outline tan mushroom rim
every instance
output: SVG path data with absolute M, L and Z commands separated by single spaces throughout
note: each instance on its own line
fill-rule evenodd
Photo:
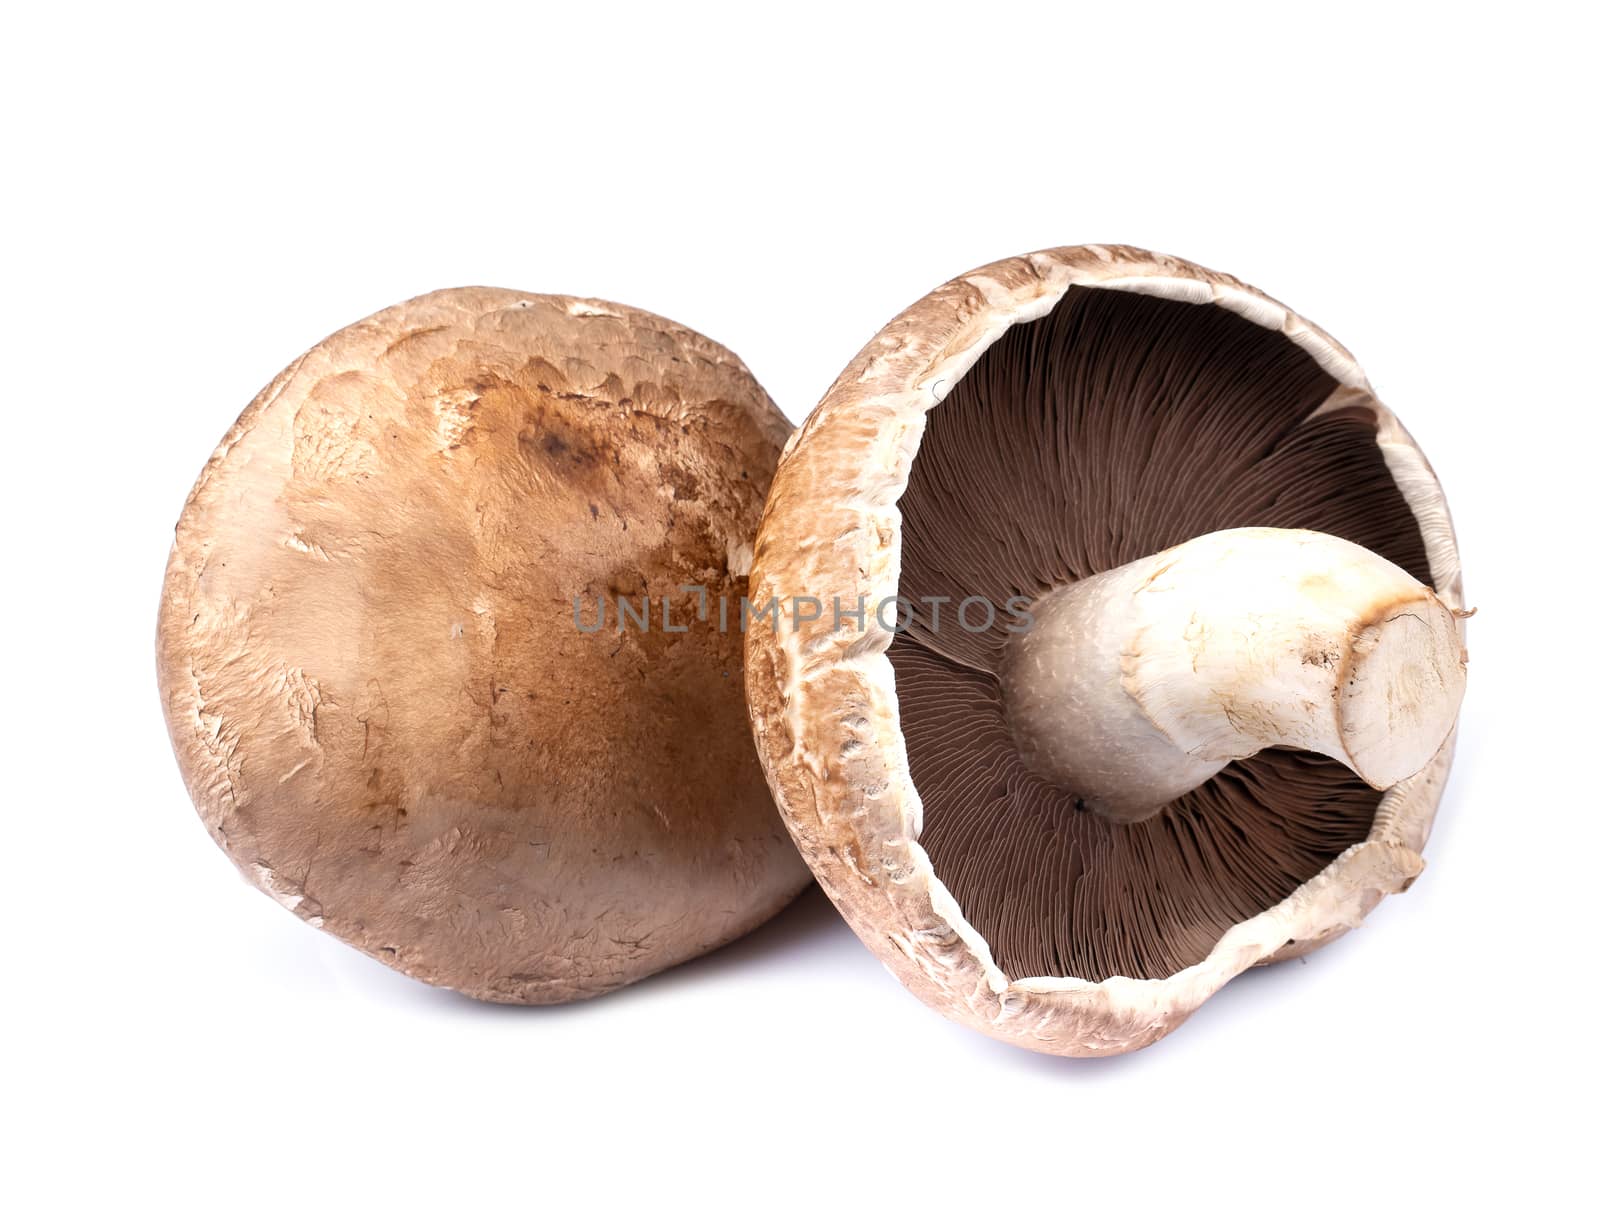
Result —
M 1226 932 L 1205 959 L 1166 978 L 1007 977 L 919 846 L 923 808 L 910 774 L 888 648 L 894 637 L 869 614 L 864 628 L 842 633 L 821 622 L 773 632 L 758 618 L 750 634 L 751 706 L 759 745 L 784 816 L 820 880 L 859 934 L 923 1000 L 1001 1039 L 1056 1053 L 1098 1055 L 1136 1048 L 1163 1036 L 1235 975 L 1252 965 L 1300 954 L 1356 926 L 1385 895 L 1403 890 L 1415 878 L 1453 752 L 1454 732 L 1424 770 L 1384 794 L 1367 839 L 1352 846 L 1283 901 Z M 901 567 L 900 500 L 930 412 L 1008 327 L 1047 315 L 1072 285 L 1088 285 L 1221 306 L 1300 345 L 1340 386 L 1323 408 L 1363 406 L 1373 411 L 1383 460 L 1418 523 L 1439 596 L 1454 609 L 1464 610 L 1456 539 L 1439 481 L 1409 434 L 1377 397 L 1350 353 L 1318 327 L 1249 285 L 1179 259 L 1127 247 L 1086 246 L 1054 249 L 997 262 L 954 279 L 896 318 L 855 358 L 789 444 L 764 520 L 752 583 L 754 602 L 818 588 L 865 596 L 870 608 L 897 594 Z

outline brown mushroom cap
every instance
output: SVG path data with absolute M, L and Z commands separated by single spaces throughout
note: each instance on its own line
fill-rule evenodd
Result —
M 809 880 L 772 809 L 743 719 L 741 642 L 679 586 L 703 585 L 710 604 L 744 594 L 754 527 L 788 425 L 738 358 L 701 335 L 639 310 L 598 301 L 473 288 L 430 293 L 333 334 L 285 370 L 245 411 L 201 474 L 178 524 L 158 621 L 158 674 L 170 732 L 190 794 L 213 836 L 248 878 L 303 918 L 412 976 L 489 1000 L 543 1004 L 599 994 L 708 950 L 750 930 L 786 904 Z M 651 606 L 649 628 L 617 629 L 617 598 Z M 662 630 L 662 599 L 669 599 L 673 630 Z
M 792 445 L 774 483 L 758 542 L 753 599 L 807 594 L 851 604 L 947 597 L 943 630 L 924 614 L 894 635 L 873 615 L 859 632 L 830 618 L 774 630 L 758 619 L 748 639 L 749 688 L 759 747 L 787 822 L 821 882 L 864 940 L 928 1003 L 995 1036 L 1059 1054 L 1111 1054 L 1156 1040 L 1241 968 L 1325 943 L 1414 876 L 1450 758 L 1450 744 L 1416 777 L 1380 794 L 1334 761 L 1279 748 L 1233 764 L 1147 821 L 1119 826 L 1027 766 L 1008 723 L 1002 676 L 1010 622 L 1003 611 L 988 629 L 949 629 L 949 617 L 967 597 L 1001 608 L 1214 531 L 1248 525 L 1313 530 L 1348 538 L 1397 564 L 1460 609 L 1459 573 L 1447 510 L 1432 471 L 1342 347 L 1257 290 L 1191 264 L 1125 247 L 1051 250 L 990 265 L 950 282 L 898 317 L 846 369 Z

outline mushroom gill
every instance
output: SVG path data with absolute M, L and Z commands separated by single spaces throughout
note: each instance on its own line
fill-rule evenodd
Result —
M 1082 797 L 1028 769 L 1009 726 L 999 673 L 1019 620 L 1004 608 L 1214 531 L 1249 526 L 1312 530 L 1343 537 L 1391 561 L 1424 584 L 1432 584 L 1421 532 L 1377 449 L 1374 417 L 1293 341 L 1223 308 L 1113 289 L 1074 286 L 1047 316 L 1008 328 L 932 411 L 902 499 L 902 568 L 898 594 L 913 609 L 909 624 L 890 649 L 912 777 L 923 802 L 922 843 L 938 875 L 1009 977 L 1164 978 L 1205 958 L 1224 931 L 1281 901 L 1369 832 L 1381 794 L 1339 763 L 1307 752 L 1273 749 L 1236 761 L 1147 820 L 1120 825 L 1091 812 Z M 985 630 L 986 613 L 955 615 L 969 597 L 1000 611 Z

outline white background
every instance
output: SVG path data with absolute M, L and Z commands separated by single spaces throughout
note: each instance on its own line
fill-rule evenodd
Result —
M 1412 18 L 1399 5 L 1019 11 L 976 1 L 956 11 L 588 6 L 159 9 L 33 5 L 5 17 L 3 108 L 6 718 L 3 1192 L 8 1213 L 274 1214 L 966 1211 L 1140 1214 L 1173 1207 L 1223 1214 L 1563 1211 L 1593 1204 L 1595 756 L 1595 96 L 1589 19 L 1522 2 L 1482 19 L 1460 4 Z M 796 420 L 883 321 L 952 274 L 1050 244 L 1139 243 L 1239 274 L 1309 315 L 1347 343 L 1429 452 L 1454 505 L 1475 621 L 1460 752 L 1419 883 L 1313 959 L 1244 976 L 1162 1044 L 1124 1059 L 1081 1063 L 1029 1055 L 949 1025 L 903 992 L 814 892 L 749 940 L 608 998 L 558 1010 L 497 1010 L 413 983 L 302 924 L 242 883 L 189 809 L 160 716 L 153 671 L 154 612 L 171 529 L 194 475 L 239 410 L 282 365 L 330 331 L 423 290 L 473 283 L 616 298 L 671 316 L 733 347 Z

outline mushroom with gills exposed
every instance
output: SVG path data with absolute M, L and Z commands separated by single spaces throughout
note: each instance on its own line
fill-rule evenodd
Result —
M 784 819 L 820 881 L 863 940 L 928 1004 L 987 1033 L 1036 1050 L 1081 1056 L 1124 1052 L 1164 1036 L 1238 971 L 1325 944 L 1415 877 L 1449 761 L 1465 670 L 1459 566 L 1449 517 L 1433 471 L 1345 350 L 1312 324 L 1232 277 L 1128 247 L 1074 247 L 1002 261 L 953 280 L 892 321 L 841 375 L 784 456 L 764 513 L 751 583 L 755 600 L 811 592 L 913 607 L 901 621 L 751 624 L 746 681 L 759 749 Z M 1004 606 L 993 614 L 931 616 L 918 606 Z
M 158 631 L 158 681 L 179 766 L 208 830 L 249 880 L 312 924 L 413 977 L 487 1000 L 535 1005 L 598 995 L 725 943 L 779 911 L 809 880 L 772 807 L 745 727 L 739 640 L 698 607 L 743 596 L 758 510 L 789 426 L 743 364 L 722 346 L 653 314 L 603 301 L 467 287 L 414 298 L 336 333 L 290 365 L 246 410 L 203 471 L 181 515 L 163 589 Z

